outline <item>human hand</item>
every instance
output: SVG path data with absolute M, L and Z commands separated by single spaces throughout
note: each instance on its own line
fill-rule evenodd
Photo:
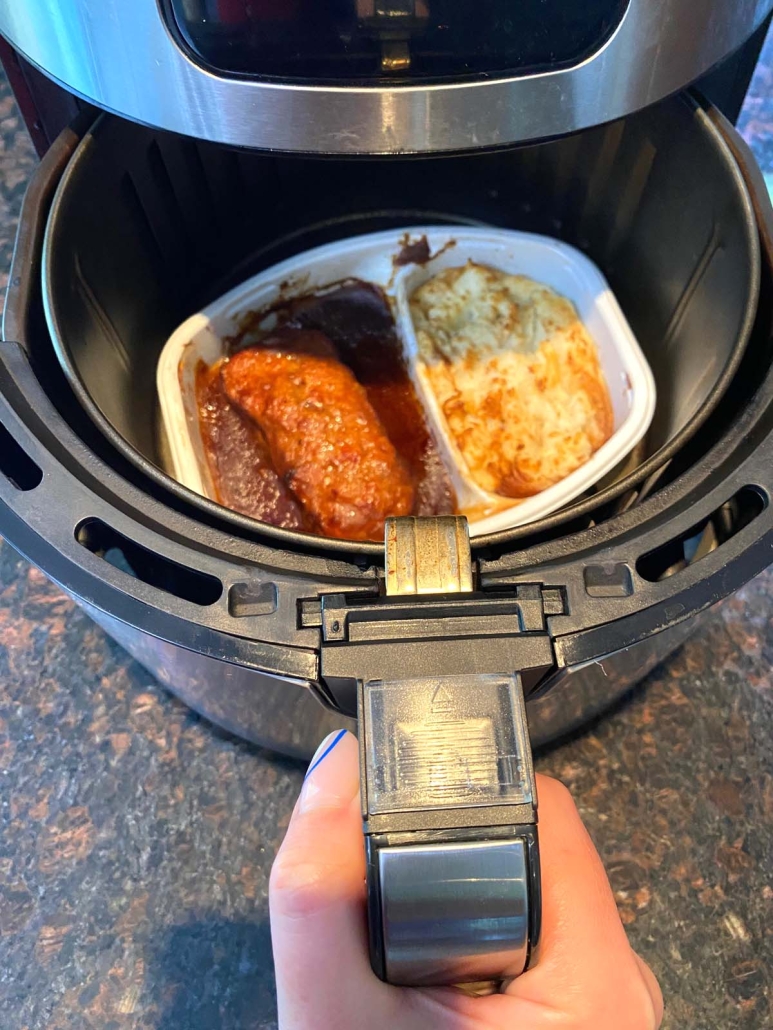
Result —
M 272 869 L 270 888 L 271 927 L 276 971 L 280 1030 L 468 1030 L 657 1030 L 664 1006 L 655 976 L 628 943 L 602 863 L 585 829 L 569 792 L 556 780 L 538 775 L 543 916 L 539 963 L 509 984 L 503 993 L 474 998 L 456 988 L 403 988 L 382 983 L 371 970 L 368 954 L 365 906 L 365 861 L 359 798 L 358 746 L 355 738 L 346 732 L 331 749 L 334 737 L 326 738 L 313 760 L 283 843 Z

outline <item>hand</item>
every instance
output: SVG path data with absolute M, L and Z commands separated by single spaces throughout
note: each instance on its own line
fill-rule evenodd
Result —
M 371 970 L 368 954 L 365 908 L 365 863 L 359 800 L 358 751 L 356 739 L 347 732 L 331 747 L 334 737 L 327 738 L 315 756 L 272 871 L 270 887 L 270 910 L 281 1030 L 545 1030 L 657 1030 L 664 1010 L 659 985 L 649 967 L 633 952 L 626 937 L 603 866 L 568 791 L 557 781 L 538 775 L 543 906 L 543 924 L 539 963 L 498 994 L 473 998 L 456 988 L 401 988 L 382 983 Z

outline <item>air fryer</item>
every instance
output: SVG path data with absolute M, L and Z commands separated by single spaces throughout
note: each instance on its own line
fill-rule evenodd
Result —
M 59 37 L 38 0 L 0 2 L 4 60 L 43 159 L 25 201 L 4 321 L 0 371 L 0 528 L 7 539 L 49 574 L 164 683 L 208 717 L 243 736 L 291 754 L 309 755 L 325 729 L 355 717 L 357 682 L 395 673 L 522 671 L 534 742 L 545 742 L 601 711 L 684 639 L 697 615 L 767 565 L 769 544 L 770 281 L 769 204 L 758 172 L 731 124 L 702 92 L 672 94 L 702 74 L 702 89 L 734 115 L 762 38 L 766 4 L 708 2 L 717 32 L 696 33 L 693 6 L 670 0 L 657 5 L 596 3 L 570 18 L 565 5 L 525 5 L 517 33 L 497 2 L 473 34 L 454 5 L 408 4 L 390 22 L 380 5 L 339 5 L 322 25 L 309 5 L 143 1 L 121 17 L 105 2 L 88 22 L 72 17 Z M 473 541 L 474 594 L 437 606 L 416 597 L 397 602 L 384 596 L 384 547 L 318 539 L 261 525 L 186 490 L 165 471 L 154 382 L 156 359 L 169 332 L 188 315 L 251 274 L 320 243 L 381 228 L 432 223 L 493 225 L 547 233 L 577 246 L 600 265 L 655 372 L 659 400 L 651 430 L 627 464 L 576 502 L 538 522 Z M 123 17 L 123 35 L 147 32 L 147 47 L 118 48 L 114 30 Z M 145 63 L 156 47 L 170 58 L 140 90 Z M 711 68 L 757 30 L 735 58 Z M 661 33 L 654 64 L 647 44 Z M 99 115 L 92 103 L 121 113 Z

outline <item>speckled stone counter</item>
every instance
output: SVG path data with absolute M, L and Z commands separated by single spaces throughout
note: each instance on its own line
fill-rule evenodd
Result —
M 0 1026 L 5 1030 L 256 1030 L 275 1026 L 266 894 L 269 869 L 302 779 L 303 769 L 226 736 L 198 718 L 160 688 L 37 571 L 0 543 Z M 671 1030 L 760 1028 L 773 1023 L 773 575 L 768 572 L 711 614 L 698 633 L 619 708 L 586 732 L 539 758 L 538 767 L 569 784 L 603 856 L 631 939 L 661 977 Z M 21 193 L 35 160 L 6 91 L 0 94 L 0 267 L 7 268 Z M 741 124 L 768 170 L 773 166 L 773 53 L 770 45 Z

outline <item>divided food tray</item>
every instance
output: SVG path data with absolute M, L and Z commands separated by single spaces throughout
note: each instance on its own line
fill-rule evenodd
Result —
M 199 425 L 195 391 L 196 368 L 201 360 L 209 365 L 225 354 L 228 340 L 241 332 L 246 321 L 256 313 L 269 312 L 256 329 L 271 329 L 271 308 L 291 298 L 319 292 L 346 279 L 358 279 L 380 286 L 390 300 L 406 363 L 457 494 L 460 511 L 498 508 L 493 513 L 469 518 L 471 537 L 497 532 L 544 517 L 576 499 L 617 466 L 641 440 L 649 427 L 656 406 L 653 375 L 613 294 L 598 268 L 578 250 L 548 237 L 508 230 L 446 226 L 395 230 L 346 239 L 305 252 L 258 274 L 187 320 L 173 333 L 162 351 L 157 368 L 157 386 L 173 476 L 184 485 L 207 497 L 215 499 Z M 519 501 L 485 493 L 471 478 L 421 366 L 409 305 L 411 294 L 440 270 L 463 265 L 469 260 L 533 279 L 571 300 L 597 348 L 600 363 L 609 391 L 614 420 L 613 434 L 585 464 L 543 492 Z M 426 237 L 431 257 L 426 263 L 400 265 L 396 259 L 405 252 L 406 239 L 414 241 Z

